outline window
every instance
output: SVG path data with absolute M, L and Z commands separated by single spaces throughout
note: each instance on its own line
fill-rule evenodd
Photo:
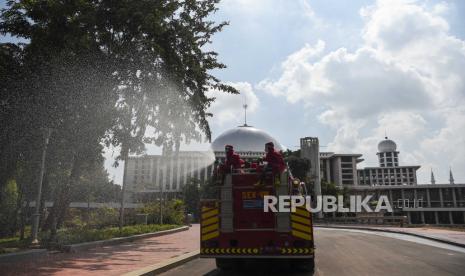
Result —
M 342 158 L 341 156 L 341 161 L 344 162 L 352 162 L 352 157 L 348 156 L 343 156 Z

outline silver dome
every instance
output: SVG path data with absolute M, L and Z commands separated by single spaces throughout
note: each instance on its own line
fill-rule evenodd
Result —
M 395 142 L 394 141 L 389 139 L 386 137 L 385 136 L 385 140 L 381 141 L 378 145 L 378 151 L 381 152 L 394 152 L 397 150 L 397 146 Z
M 211 146 L 214 152 L 224 152 L 224 147 L 229 144 L 233 146 L 235 151 L 240 152 L 265 152 L 265 144 L 269 142 L 273 142 L 277 151 L 284 150 L 284 147 L 275 139 L 267 133 L 262 130 L 255 128 L 250 126 L 244 125 L 226 131 L 219 135 L 213 142 Z

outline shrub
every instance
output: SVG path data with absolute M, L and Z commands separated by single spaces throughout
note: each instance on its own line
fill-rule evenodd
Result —
M 185 212 L 185 206 L 182 200 L 176 199 L 164 201 L 162 206 L 163 213 L 162 211 L 163 217 L 163 223 L 170 224 L 175 224 L 180 225 L 184 224 Z M 160 201 L 146 203 L 144 207 L 138 210 L 141 214 L 142 213 L 148 214 L 148 223 L 160 223 Z
M 99 229 L 74 228 L 60 229 L 57 234 L 57 243 L 62 245 L 66 245 L 78 243 L 94 241 L 101 240 L 105 240 L 118 237 L 123 237 L 146 233 L 156 232 L 166 230 L 172 229 L 177 227 L 180 225 L 166 224 L 162 225 L 156 224 L 151 224 L 147 225 L 140 225 L 124 226 L 120 232 L 119 227 L 111 227 Z
M 15 180 L 9 180 L 5 186 L 0 190 L 1 195 L 0 196 L 1 199 L 0 204 L 0 237 L 6 237 L 14 235 L 16 228 L 16 209 L 18 194 L 18 190 L 17 185 Z

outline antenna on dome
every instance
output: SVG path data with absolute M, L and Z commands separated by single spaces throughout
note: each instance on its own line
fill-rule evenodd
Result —
M 247 123 L 247 110 L 248 106 L 246 102 L 243 106 L 244 110 L 244 126 L 248 126 Z
M 385 131 L 385 139 L 388 139 L 387 132 L 386 128 Z

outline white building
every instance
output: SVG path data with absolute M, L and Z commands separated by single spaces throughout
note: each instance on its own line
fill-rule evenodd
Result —
M 385 137 L 385 139 L 378 144 L 378 153 L 379 167 L 366 167 L 357 171 L 360 185 L 374 186 L 383 185 L 417 185 L 417 180 L 416 171 L 421 167 L 417 165 L 413 166 L 399 166 L 399 153 L 397 150 L 397 146 L 395 142 Z
M 363 161 L 362 154 L 337 154 L 333 152 L 320 152 L 320 172 L 321 180 L 323 181 L 335 183 L 337 186 L 342 187 L 346 185 L 357 186 L 359 182 L 357 171 L 357 164 Z
M 269 142 L 274 142 L 276 150 L 283 150 L 284 148 L 277 140 L 264 131 L 245 124 L 229 130 L 228 130 L 218 136 L 212 143 L 210 151 L 181 151 L 177 154 L 165 155 L 147 155 L 129 158 L 124 178 L 129 199 L 133 199 L 134 194 L 162 193 L 176 193 L 181 191 L 183 186 L 188 182 L 190 178 L 198 179 L 202 182 L 206 181 L 208 177 L 212 175 L 215 168 L 215 159 L 224 163 L 225 155 L 224 149 L 225 145 L 232 145 L 235 151 L 245 160 L 252 160 L 265 156 L 265 144 Z
M 149 193 L 164 192 L 168 193 L 179 192 L 189 179 L 193 178 L 205 181 L 209 175 L 211 175 L 213 171 L 214 155 L 209 151 L 180 151 L 179 153 L 166 156 L 162 155 L 147 155 L 136 157 L 130 157 L 127 166 L 124 177 L 124 181 L 126 181 L 126 188 L 128 193 Z

